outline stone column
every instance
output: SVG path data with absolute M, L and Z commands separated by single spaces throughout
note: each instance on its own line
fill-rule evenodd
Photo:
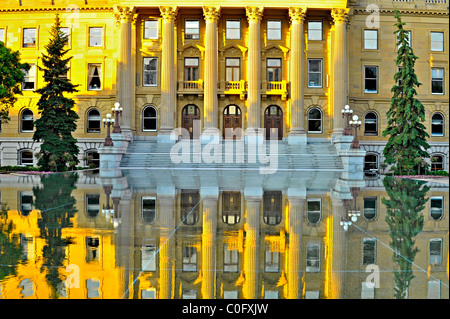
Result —
M 328 218 L 332 218 L 331 230 L 332 234 L 331 239 L 332 247 L 331 254 L 333 255 L 327 257 L 331 259 L 331 279 L 329 289 L 329 299 L 342 299 L 344 291 L 344 276 L 346 268 L 345 259 L 345 232 L 342 225 L 340 225 L 341 217 L 345 217 L 345 213 L 342 199 L 338 198 L 332 198 L 332 213 Z
M 347 97 L 348 93 L 347 84 L 347 48 L 346 29 L 349 9 L 332 9 L 331 13 L 334 23 L 334 43 L 333 41 L 334 48 L 332 57 L 334 66 L 333 89 L 334 94 L 333 101 L 333 112 L 334 116 L 333 127 L 332 140 L 342 135 L 343 131 L 343 123 L 341 110 L 347 103 Z
M 119 57 L 117 73 L 117 94 L 118 100 L 123 109 L 122 118 L 121 116 L 122 123 L 121 125 L 122 133 L 129 138 L 132 138 L 131 118 L 134 95 L 134 77 L 132 73 L 132 57 L 131 53 L 132 47 L 132 37 L 131 33 L 133 16 L 134 16 L 134 7 L 123 7 L 115 6 L 114 11 L 116 18 L 117 23 L 118 21 L 120 27 L 119 44 L 120 49 L 119 52 Z
M 203 7 L 203 11 L 206 24 L 205 45 L 204 72 L 204 131 L 202 137 L 202 141 L 206 142 L 210 142 L 212 135 L 220 136 L 220 132 L 218 130 L 218 103 L 217 92 L 218 70 L 218 47 L 217 24 L 219 17 L 220 7 Z
M 289 201 L 289 244 L 288 249 L 287 272 L 287 293 L 286 298 L 291 299 L 301 299 L 302 297 L 303 286 L 302 279 L 303 274 L 302 267 L 302 245 L 303 227 L 304 209 L 305 197 L 299 197 L 296 196 L 292 197 L 288 197 Z
M 289 15 L 291 19 L 291 31 L 290 66 L 290 104 L 290 120 L 291 126 L 288 138 L 288 144 L 306 144 L 307 140 L 304 125 L 304 76 L 305 44 L 303 25 L 306 14 L 306 9 L 302 8 L 289 8 Z
M 257 138 L 249 140 L 246 135 L 246 142 L 253 140 L 253 141 L 262 142 L 263 136 L 261 128 L 261 46 L 260 23 L 263 13 L 263 8 L 259 7 L 247 7 L 246 10 L 249 26 L 248 37 L 248 56 L 247 67 L 248 92 L 247 105 L 247 128 L 249 132 L 255 130 Z
M 177 79 L 176 72 L 175 49 L 175 21 L 177 13 L 177 7 L 160 7 L 160 11 L 162 18 L 162 46 L 161 69 L 161 104 L 159 109 L 160 123 L 160 127 L 158 133 L 158 142 L 176 142 L 170 140 L 170 132 L 175 128 L 176 108 L 176 87 Z

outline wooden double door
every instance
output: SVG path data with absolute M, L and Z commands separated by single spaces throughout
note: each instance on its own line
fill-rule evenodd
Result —
M 201 119 L 200 112 L 199 108 L 195 105 L 191 104 L 184 107 L 182 111 L 182 128 L 186 129 L 189 133 L 190 137 L 190 139 L 196 138 L 197 139 L 199 138 L 201 133 L 200 120 Z
M 267 107 L 265 111 L 264 118 L 264 125 L 266 133 L 266 140 L 275 139 L 282 140 L 283 134 L 283 113 L 280 107 L 275 105 L 270 105 L 272 106 Z
M 241 139 L 241 130 L 234 130 L 238 128 L 242 130 L 242 114 L 241 110 L 238 106 L 234 105 L 229 105 L 224 109 L 223 116 L 223 138 L 225 139 L 229 138 L 236 139 Z

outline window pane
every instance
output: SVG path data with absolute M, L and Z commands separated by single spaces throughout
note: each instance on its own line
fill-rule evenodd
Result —
M 22 84 L 22 90 L 34 90 L 35 86 L 35 79 L 36 69 L 34 64 L 30 64 L 30 69 L 27 71 L 23 71 L 25 75 L 24 77 L 24 81 Z
M 375 218 L 376 216 L 376 197 L 372 198 L 364 198 L 364 207 L 363 214 L 365 218 L 371 220 Z
M 369 239 L 363 239 L 363 264 L 374 264 L 376 259 L 376 240 L 371 238 Z
M 273 66 L 280 67 L 281 65 L 281 60 L 279 59 L 267 59 L 267 66 Z
M 431 32 L 431 51 L 444 51 L 444 33 L 442 32 Z
M 312 72 L 320 72 L 321 70 L 321 60 L 309 60 L 309 71 Z
M 89 90 L 101 90 L 101 65 L 99 64 L 89 64 L 88 86 Z
M 377 30 L 364 30 L 364 48 L 367 49 L 377 49 L 377 44 L 378 34 Z
M 199 20 L 186 20 L 185 23 L 185 38 L 188 39 L 199 39 Z
M 226 66 L 239 66 L 239 64 L 240 60 L 237 58 L 227 58 L 226 61 Z
M 144 39 L 158 39 L 158 20 L 148 20 L 144 22 Z
M 98 27 L 91 27 L 93 28 L 89 28 L 89 38 L 90 36 L 89 42 L 89 46 L 94 47 L 101 47 L 102 45 L 102 28 Z
M 199 61 L 198 58 L 185 58 L 185 66 L 197 66 L 199 65 Z
M 156 58 L 144 58 L 143 61 L 143 85 L 146 86 L 156 86 L 158 82 L 157 83 L 158 77 L 158 59 Z
M 322 40 L 322 22 L 320 21 L 309 21 L 308 24 L 308 40 Z
M 281 40 L 282 36 L 281 29 L 281 20 L 268 20 L 267 23 L 267 39 L 270 40 Z
M 5 42 L 5 29 L 1 28 L 0 31 L 0 41 Z
M 24 28 L 23 31 L 23 47 L 35 47 L 36 45 L 36 29 L 34 28 Z

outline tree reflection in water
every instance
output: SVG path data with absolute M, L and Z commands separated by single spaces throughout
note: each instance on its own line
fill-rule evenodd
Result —
M 65 290 L 62 276 L 60 270 L 66 257 L 65 254 L 66 246 L 72 243 L 70 238 L 62 238 L 62 232 L 63 228 L 74 227 L 71 220 L 77 211 L 75 206 L 76 200 L 71 194 L 76 187 L 76 183 L 78 179 L 78 175 L 74 173 L 67 173 L 63 174 L 57 174 L 43 175 L 41 178 L 41 187 L 33 187 L 33 191 L 35 198 L 35 208 L 41 211 L 41 217 L 38 221 L 38 226 L 40 230 L 40 236 L 47 242 L 43 249 L 43 263 L 41 268 L 41 272 L 47 271 L 45 278 L 51 288 L 51 298 L 58 298 Z
M 14 226 L 12 221 L 8 219 L 8 209 L 7 204 L 1 203 L 0 206 L 0 281 L 6 277 L 11 275 L 12 276 L 16 276 L 17 264 L 21 261 L 21 257 L 23 253 L 23 249 L 20 244 L 20 240 L 17 234 L 13 235 L 13 230 Z
M 408 289 L 414 276 L 412 270 L 414 259 L 419 250 L 415 246 L 415 242 L 414 238 L 422 231 L 424 221 L 424 217 L 421 213 L 429 199 L 425 197 L 429 189 L 424 182 L 391 177 L 389 176 L 384 178 L 383 183 L 389 198 L 383 198 L 382 201 L 387 209 L 386 221 L 389 226 L 391 240 L 390 244 L 394 251 L 393 256 L 393 260 L 397 265 L 399 269 L 394 269 L 395 286 L 394 291 L 394 297 L 397 299 L 403 299 L 407 298 Z

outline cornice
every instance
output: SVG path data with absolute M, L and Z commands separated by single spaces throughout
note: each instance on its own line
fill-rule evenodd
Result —
M 396 9 L 402 14 L 408 14 L 415 15 L 419 14 L 426 15 L 438 15 L 447 16 L 449 15 L 449 11 L 445 10 L 434 10 L 414 9 Z M 378 12 L 381 13 L 385 13 L 394 15 L 395 8 L 380 8 Z M 371 14 L 371 12 L 367 12 L 365 8 L 354 8 L 354 14 L 362 14 L 366 15 Z
M 0 12 L 26 12 L 37 11 L 41 12 L 46 11 L 51 11 L 66 12 L 68 8 L 69 7 L 55 7 L 51 6 L 53 7 L 28 7 L 6 8 L 0 8 Z M 91 6 L 89 7 L 77 7 L 76 10 L 85 11 L 112 11 L 114 10 L 114 6 Z

